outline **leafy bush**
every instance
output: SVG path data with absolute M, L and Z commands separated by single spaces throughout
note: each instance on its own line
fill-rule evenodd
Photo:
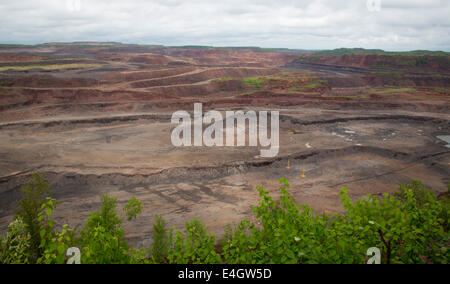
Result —
M 29 250 L 31 246 L 31 237 L 27 229 L 25 224 L 22 219 L 19 217 L 9 224 L 7 233 L 5 238 L 0 240 L 0 264 L 24 264 L 29 263 Z
M 82 235 L 89 235 L 89 233 L 94 232 L 96 227 L 100 227 L 104 228 L 107 232 L 114 233 L 121 230 L 122 219 L 118 216 L 116 212 L 117 204 L 117 199 L 113 198 L 106 194 L 102 195 L 102 204 L 100 209 L 96 212 L 90 214 L 89 218 L 86 223 L 85 229 L 82 233 Z
M 315 215 L 310 207 L 298 206 L 288 192 L 289 184 L 282 178 L 281 196 L 279 202 L 275 202 L 263 189 L 259 188 L 261 199 L 259 206 L 255 207 L 254 211 L 262 224 L 260 228 L 244 220 L 224 248 L 226 262 L 231 263 L 364 263 L 367 249 L 371 247 L 381 248 L 384 263 L 448 263 L 448 232 L 444 230 L 445 219 L 440 218 L 445 208 L 431 193 L 426 198 L 426 203 L 420 206 L 412 190 L 417 185 L 402 186 L 404 202 L 386 194 L 381 200 L 374 196 L 368 195 L 364 199 L 353 202 L 344 188 L 340 194 L 346 214 L 342 215 Z
M 130 263 L 130 256 L 127 254 L 128 246 L 124 239 L 124 231 L 121 226 L 123 220 L 117 214 L 116 210 L 117 206 L 117 199 L 106 194 L 102 196 L 102 203 L 101 207 L 97 212 L 91 213 L 89 218 L 86 223 L 85 228 L 81 233 L 82 253 L 81 263 L 95 263 L 99 264 L 118 263 Z
M 409 190 L 413 193 L 415 199 L 418 206 L 422 207 L 431 201 L 435 198 L 435 192 L 431 190 L 426 188 L 421 181 L 417 180 L 413 180 L 410 184 L 400 184 L 398 191 L 393 194 L 395 198 L 396 198 L 404 203 L 408 202 L 407 201 L 408 195 Z
M 44 176 L 41 176 L 38 172 L 32 175 L 31 181 L 22 188 L 23 195 L 19 202 L 19 209 L 17 213 L 17 217 L 24 221 L 26 231 L 30 234 L 31 242 L 29 249 L 29 261 L 34 262 L 41 256 L 42 252 L 40 245 L 41 243 L 41 237 L 40 233 L 43 225 L 38 219 L 41 210 L 46 201 L 46 196 L 50 195 L 50 190 L 49 185 Z
M 182 232 L 176 232 L 174 237 L 173 230 L 171 230 L 169 242 L 171 246 L 168 257 L 169 263 L 184 264 L 214 264 L 222 262 L 220 255 L 215 250 L 215 238 L 213 234 L 208 234 L 202 222 L 196 218 L 191 221 L 186 223 L 186 227 L 184 236 Z
M 56 232 L 54 228 L 54 222 L 51 218 L 55 205 L 55 200 L 51 198 L 47 198 L 45 203 L 41 207 L 41 212 L 39 213 L 38 220 L 43 223 L 40 233 L 41 239 L 40 247 L 42 250 L 42 255 L 38 258 L 37 263 L 44 264 L 64 264 L 66 260 L 66 256 L 65 253 L 70 246 L 72 242 L 70 233 L 72 230 L 67 228 L 68 226 L 67 224 L 63 226 L 62 232 Z
M 168 258 L 169 252 L 169 236 L 165 220 L 159 214 L 155 218 L 155 224 L 153 225 L 152 242 L 150 247 L 150 251 L 151 257 L 154 263 L 160 263 L 158 264 L 166 263 Z
M 231 241 L 223 248 L 225 253 L 225 259 L 227 263 L 249 263 L 253 264 L 272 263 L 277 263 L 320 262 L 325 248 L 321 243 L 326 236 L 325 231 L 327 227 L 326 220 L 321 216 L 316 216 L 312 214 L 312 209 L 306 206 L 301 207 L 296 204 L 292 196 L 288 193 L 289 185 L 285 179 L 281 179 L 282 187 L 280 188 L 281 194 L 279 202 L 274 201 L 262 187 L 257 188 L 260 194 L 260 204 L 252 210 L 261 223 L 260 229 L 254 224 L 244 220 L 236 229 Z
M 115 232 L 111 232 L 100 225 L 92 228 L 89 234 L 89 239 L 85 239 L 84 245 L 82 251 L 81 262 L 84 264 L 128 264 L 131 260 L 128 251 L 128 245 L 123 239 L 123 230 Z
M 136 216 L 142 212 L 142 205 L 140 201 L 133 196 L 128 202 L 123 209 L 125 213 L 127 216 L 128 221 L 131 221 L 136 218 Z

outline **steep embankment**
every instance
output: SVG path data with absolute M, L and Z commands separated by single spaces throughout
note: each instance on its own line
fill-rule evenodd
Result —
M 387 70 L 391 69 L 400 70 L 411 72 L 433 72 L 450 73 L 450 56 L 443 55 L 439 56 L 433 55 L 386 55 L 364 54 L 325 55 L 314 54 L 312 55 L 302 55 L 288 65 L 292 67 L 305 65 L 312 67 L 316 66 L 317 68 L 330 66 L 328 67 L 342 68 L 357 72 L 358 71 L 362 72 L 372 70 Z

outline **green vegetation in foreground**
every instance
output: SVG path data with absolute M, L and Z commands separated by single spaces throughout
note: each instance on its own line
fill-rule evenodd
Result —
M 435 192 L 427 189 L 418 181 L 399 186 L 399 191 L 392 195 L 386 194 L 382 197 L 368 195 L 356 201 L 352 201 L 345 187 L 339 194 L 345 210 L 345 214 L 316 214 L 306 205 L 298 206 L 289 192 L 290 187 L 286 179 L 280 179 L 280 197 L 277 202 L 262 187 L 258 187 L 260 202 L 253 209 L 258 225 L 245 219 L 237 227 L 225 226 L 225 235 L 216 242 L 214 234 L 208 233 L 203 223 L 197 219 L 187 222 L 184 231 L 168 230 L 162 217 L 157 215 L 153 227 L 152 240 L 149 249 L 132 249 L 124 239 L 123 220 L 117 213 L 117 199 L 103 194 L 101 208 L 91 214 L 80 232 L 76 232 L 65 225 L 59 229 L 55 227 L 52 217 L 53 211 L 57 209 L 55 200 L 48 197 L 49 185 L 39 174 L 35 174 L 28 185 L 24 187 L 19 211 L 13 222 L 9 225 L 7 234 L 0 239 L 0 263 L 63 263 L 67 262 L 66 251 L 72 246 L 81 250 L 81 263 L 116 263 L 135 264 L 172 263 L 177 264 L 200 263 L 210 264 L 219 263 L 237 264 L 298 263 L 366 263 L 368 249 L 374 247 L 381 249 L 382 263 L 438 263 L 447 264 L 449 260 L 449 197 L 438 199 Z M 123 209 L 129 223 L 141 212 L 142 205 L 136 198 L 132 198 Z
M 62 64 L 44 65 L 34 64 L 30 65 L 16 66 L 6 66 L 0 67 L 0 72 L 3 71 L 11 70 L 18 71 L 24 71 L 34 69 L 52 70 L 69 69 L 79 69 L 98 68 L 104 66 L 100 64 L 82 64 L 74 63 L 72 64 Z

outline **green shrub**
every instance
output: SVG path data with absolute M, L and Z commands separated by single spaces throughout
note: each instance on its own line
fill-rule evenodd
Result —
M 17 213 L 17 217 L 20 217 L 23 221 L 28 232 L 30 234 L 31 240 L 29 260 L 34 263 L 42 254 L 42 250 L 40 246 L 41 242 L 41 237 L 40 233 L 43 226 L 42 222 L 38 220 L 39 214 L 46 201 L 46 196 L 50 194 L 50 190 L 49 185 L 44 176 L 43 176 L 38 173 L 34 173 L 28 184 L 25 185 L 22 189 L 23 195 L 19 202 L 19 209 Z
M 0 238 L 0 264 L 24 264 L 29 263 L 28 256 L 29 258 L 29 250 L 31 246 L 31 237 L 27 229 L 25 224 L 22 219 L 19 217 L 9 224 L 7 233 L 5 238 Z
M 155 224 L 153 225 L 152 242 L 150 247 L 150 251 L 151 257 L 154 263 L 162 264 L 167 262 L 169 251 L 169 236 L 165 220 L 159 214 L 155 218 Z
M 421 207 L 410 188 L 404 189 L 405 201 L 400 200 L 386 194 L 382 199 L 369 195 L 353 203 L 344 187 L 340 195 L 346 212 L 342 215 L 316 215 L 308 206 L 298 206 L 288 192 L 289 186 L 286 180 L 281 179 L 280 200 L 276 202 L 260 187 L 260 204 L 253 209 L 260 223 L 261 227 L 244 220 L 224 247 L 224 257 L 227 263 L 364 263 L 367 249 L 373 247 L 381 248 L 384 263 L 448 263 L 448 233 L 444 229 L 445 220 L 440 217 L 445 207 L 432 195 L 428 196 L 425 203 Z
M 99 224 L 95 227 L 91 228 L 89 232 L 89 238 L 84 240 L 84 243 L 82 251 L 81 262 L 84 264 L 126 264 L 130 263 L 131 259 L 130 255 L 128 253 L 128 244 L 123 239 L 124 230 L 119 230 L 112 232 Z
M 216 264 L 222 262 L 220 255 L 215 250 L 215 238 L 213 234 L 208 234 L 202 222 L 197 219 L 193 219 L 192 221 L 186 223 L 185 234 L 181 232 L 176 232 L 174 237 L 173 230 L 171 230 L 169 239 L 170 249 L 168 258 L 170 263 L 183 264 Z
M 83 247 L 81 259 L 82 263 L 89 263 L 106 264 L 110 263 L 114 264 L 130 262 L 130 258 L 127 253 L 128 249 L 128 245 L 124 238 L 124 231 L 121 226 L 122 220 L 117 214 L 116 210 L 117 206 L 117 199 L 105 194 L 102 197 L 102 203 L 101 207 L 97 212 L 91 213 L 89 218 L 86 223 L 85 228 L 81 233 L 81 242 Z
M 127 217 L 128 221 L 131 221 L 136 218 L 136 216 L 142 212 L 142 205 L 140 201 L 133 196 L 128 202 L 123 209 Z
M 394 197 L 406 204 L 407 200 L 407 196 L 409 191 L 413 191 L 412 192 L 416 201 L 417 205 L 421 207 L 435 198 L 435 192 L 431 190 L 426 188 L 421 181 L 415 180 L 414 180 L 409 184 L 403 184 L 399 185 L 398 191 L 394 193 Z
M 232 240 L 233 233 L 234 231 L 232 225 L 228 224 L 224 227 L 224 235 L 220 238 L 217 241 L 219 249 L 222 250 L 225 245 L 230 241 Z
M 102 201 L 101 208 L 96 212 L 90 214 L 89 218 L 86 223 L 85 230 L 81 233 L 87 235 L 91 232 L 95 231 L 96 228 L 101 227 L 110 233 L 114 234 L 121 230 L 122 219 L 118 216 L 116 212 L 117 204 L 117 199 L 113 198 L 106 194 L 102 195 Z
M 289 185 L 285 179 L 281 179 L 282 186 L 280 189 L 281 195 L 278 203 L 270 197 L 268 192 L 261 187 L 257 188 L 260 194 L 260 204 L 253 209 L 253 211 L 261 224 L 260 229 L 256 225 L 245 220 L 238 226 L 232 238 L 224 248 L 226 263 L 241 263 L 249 264 L 278 263 L 318 262 L 324 253 L 323 249 L 324 247 L 321 243 L 325 234 L 326 224 L 325 220 L 320 216 L 316 216 L 312 214 L 312 209 L 306 206 L 301 207 L 296 204 L 292 196 L 288 193 Z
M 64 264 L 66 260 L 65 252 L 69 249 L 70 245 L 72 242 L 71 238 L 71 234 L 72 230 L 67 228 L 69 225 L 64 225 L 61 232 L 56 232 L 54 226 L 54 222 L 51 218 L 56 204 L 55 200 L 51 198 L 47 198 L 45 203 L 41 206 L 41 211 L 39 214 L 38 220 L 43 223 L 40 233 L 41 239 L 40 247 L 42 250 L 42 255 L 38 258 L 37 263 L 42 264 Z

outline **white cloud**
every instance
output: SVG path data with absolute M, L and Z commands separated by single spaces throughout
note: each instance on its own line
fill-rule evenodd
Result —
M 366 5 L 367 0 L 334 1 L 330 0 L 303 1 L 297 0 L 266 1 L 262 0 L 234 0 L 222 1 L 200 0 L 128 0 L 24 0 L 18 1 L 0 0 L 0 43 L 37 43 L 59 41 L 119 41 L 123 42 L 174 45 L 195 44 L 199 45 L 285 47 L 293 48 L 314 49 L 349 47 L 381 48 L 391 50 L 432 49 L 450 50 L 449 28 L 450 24 L 450 1 L 396 0 L 381 0 L 381 12 L 369 12 Z

